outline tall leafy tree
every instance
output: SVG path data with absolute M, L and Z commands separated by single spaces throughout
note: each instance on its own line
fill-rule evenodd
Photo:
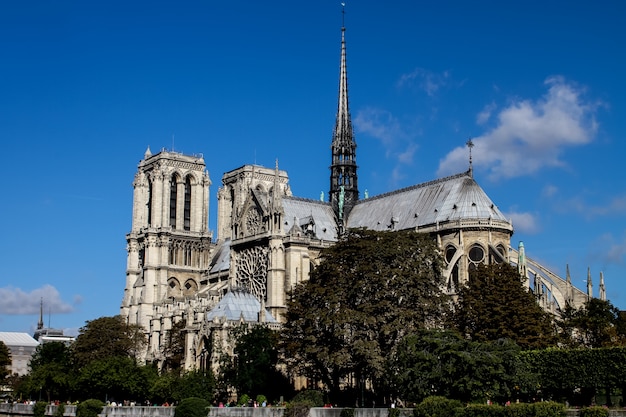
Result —
M 146 343 L 143 329 L 140 326 L 127 324 L 121 316 L 115 316 L 111 317 L 102 317 L 88 322 L 79 330 L 79 334 L 73 345 L 73 357 L 78 368 L 84 366 L 94 361 L 100 360 L 107 357 L 124 357 L 136 359 L 138 353 Z
M 569 305 L 563 311 L 559 325 L 564 343 L 573 347 L 588 347 L 593 348 L 622 346 L 626 345 L 626 318 L 619 309 L 612 305 L 609 301 L 592 298 L 585 303 L 584 305 L 577 309 Z
M 453 321 L 461 334 L 475 341 L 493 341 L 504 338 L 511 339 L 524 349 L 542 348 L 556 344 L 556 334 L 551 315 L 545 312 L 537 303 L 534 295 L 524 288 L 522 278 L 515 268 L 507 264 L 479 265 L 470 272 L 468 283 L 459 290 L 457 303 Z
M 164 368 L 167 371 L 181 372 L 184 364 L 185 357 L 186 331 L 185 333 L 186 320 L 180 320 L 172 325 L 171 329 L 166 334 L 165 346 L 163 353 L 165 357 Z
M 48 401 L 55 399 L 69 399 L 72 386 L 73 376 L 73 369 L 71 363 L 71 354 L 70 350 L 64 343 L 58 342 L 49 342 L 38 345 L 30 361 L 30 384 L 32 388 L 45 392 Z
M 10 373 L 11 357 L 10 351 L 4 342 L 0 341 L 0 381 L 4 380 Z
M 340 383 L 350 376 L 361 384 L 365 380 L 376 386 L 383 375 L 385 359 L 404 336 L 418 329 L 439 324 L 447 315 L 448 301 L 442 290 L 441 257 L 431 237 L 414 232 L 381 232 L 359 229 L 350 231 L 335 245 L 322 251 L 319 264 L 311 273 L 310 279 L 296 286 L 291 294 L 282 335 L 287 360 L 291 369 L 325 384 L 333 397 L 340 391 Z
M 223 373 L 226 384 L 235 388 L 239 396 L 245 394 L 253 398 L 260 394 L 272 399 L 277 399 L 281 396 L 288 398 L 291 393 L 291 385 L 287 379 L 277 367 L 279 358 L 278 345 L 279 333 L 265 326 L 252 326 L 242 325 L 234 333 L 235 342 L 234 353 L 234 360 L 224 366 Z
M 466 401 L 491 399 L 496 400 L 511 399 L 517 389 L 525 380 L 518 356 L 521 349 L 509 339 L 495 342 L 474 342 L 460 337 L 457 332 L 430 330 L 407 336 L 389 358 L 389 369 L 386 373 L 398 396 L 405 401 L 418 403 L 428 396 L 435 395 Z
M 91 361 L 81 368 L 77 380 L 77 394 L 79 399 L 98 398 L 118 401 L 131 400 L 143 401 L 150 388 L 149 374 L 131 358 L 127 356 L 105 356 L 99 359 Z

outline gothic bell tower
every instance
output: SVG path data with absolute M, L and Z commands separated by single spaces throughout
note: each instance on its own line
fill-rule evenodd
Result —
M 130 323 L 142 325 L 146 332 L 151 332 L 151 322 L 155 306 L 165 303 L 173 303 L 195 294 L 202 284 L 203 275 L 207 268 L 212 248 L 212 236 L 208 229 L 209 189 L 211 182 L 202 156 L 191 156 L 165 150 L 153 155 L 148 148 L 138 168 L 134 181 L 132 227 L 127 237 L 127 262 L 126 285 L 120 314 Z
M 337 218 L 340 234 L 343 230 L 343 226 L 352 208 L 356 203 L 359 197 L 357 176 L 356 153 L 356 146 L 349 109 L 346 58 L 345 27 L 342 26 L 340 73 L 338 107 L 331 148 L 332 154 L 329 200 Z

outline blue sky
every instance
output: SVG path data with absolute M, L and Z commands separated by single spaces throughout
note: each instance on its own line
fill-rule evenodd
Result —
M 0 171 L 3 181 L 0 292 L 0 330 L 32 332 L 37 323 L 40 297 L 44 298 L 46 324 L 73 333 L 88 320 L 118 314 L 125 281 L 125 235 L 131 228 L 132 180 L 146 147 L 204 155 L 211 178 L 210 226 L 215 229 L 217 191 L 223 173 L 250 162 L 273 167 L 276 159 L 289 174 L 294 195 L 316 199 L 328 191 L 331 137 L 336 109 L 340 51 L 341 4 L 330 0 L 304 2 L 276 0 L 269 2 L 22 1 L 0 3 L 0 135 L 4 156 Z M 626 3 L 619 1 L 440 1 L 436 2 L 347 0 L 345 16 L 350 106 L 356 134 L 360 189 L 374 195 L 468 169 L 466 139 L 474 137 L 474 176 L 501 210 L 514 221 L 513 247 L 523 240 L 527 254 L 563 276 L 568 263 L 574 284 L 583 289 L 589 267 L 597 289 L 598 274 L 604 273 L 609 300 L 626 310 L 626 186 L 623 164 L 626 154 L 625 28 Z

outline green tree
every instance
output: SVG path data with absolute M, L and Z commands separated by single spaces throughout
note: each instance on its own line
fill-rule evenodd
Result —
M 516 269 L 507 264 L 494 264 L 490 265 L 480 265 L 475 269 L 470 271 L 469 282 L 458 291 L 458 301 L 453 318 L 454 323 L 461 334 L 475 341 L 493 341 L 505 338 L 511 339 L 524 349 L 542 348 L 554 345 L 556 341 L 556 335 L 551 316 L 542 309 L 535 300 L 535 296 L 524 287 L 522 279 Z
M 102 317 L 91 321 L 87 321 L 85 326 L 80 329 L 79 334 L 73 345 L 73 357 L 77 366 L 81 367 L 95 361 L 110 357 L 125 357 L 136 359 L 138 353 L 146 343 L 144 331 L 140 326 L 127 324 L 121 316 L 114 316 L 112 317 Z
M 2 381 L 10 374 L 11 356 L 10 352 L 8 348 L 4 342 L 0 341 L 0 381 Z
M 59 342 L 51 342 L 38 345 L 30 361 L 30 383 L 32 388 L 45 392 L 48 402 L 54 399 L 69 400 L 71 389 L 71 381 L 73 380 L 70 349 L 63 343 Z
M 460 337 L 456 332 L 435 330 L 425 330 L 406 337 L 389 358 L 387 374 L 398 396 L 405 401 L 418 403 L 431 395 L 441 396 L 466 402 L 476 400 L 499 400 L 512 398 L 516 386 L 520 384 L 519 372 L 520 362 L 518 356 L 520 349 L 516 344 L 508 340 L 493 342 L 474 342 Z
M 619 309 L 612 305 L 609 301 L 592 298 L 579 308 L 574 308 L 568 304 L 561 315 L 561 319 L 559 324 L 564 344 L 574 347 L 583 347 L 594 348 L 620 346 L 626 345 L 626 319 Z
M 137 365 L 135 361 L 129 357 L 115 356 L 106 356 L 101 359 L 92 361 L 80 369 L 77 382 L 78 390 L 78 395 L 81 399 L 90 398 L 95 398 L 119 401 L 134 399 L 142 402 L 149 391 L 149 382 L 148 375 L 141 366 Z
M 184 320 L 180 320 L 172 325 L 171 329 L 165 333 L 165 345 L 163 353 L 165 357 L 164 364 L 164 370 L 181 372 L 184 363 L 185 357 L 186 331 L 185 333 L 186 321 Z
M 310 279 L 296 286 L 290 296 L 282 338 L 289 367 L 295 372 L 321 382 L 330 390 L 331 399 L 337 399 L 341 383 L 349 376 L 363 388 L 363 381 L 368 380 L 376 389 L 384 370 L 385 359 L 402 338 L 420 328 L 439 324 L 447 315 L 448 301 L 442 290 L 441 256 L 430 236 L 412 232 L 379 232 L 360 229 L 350 231 L 335 245 L 321 252 L 319 265 L 311 272 Z
M 279 333 L 265 326 L 252 326 L 242 325 L 234 332 L 235 344 L 234 351 L 235 357 L 226 367 L 223 373 L 226 377 L 226 383 L 235 388 L 239 395 L 246 394 L 253 398 L 260 394 L 265 395 L 271 399 L 278 399 L 281 395 L 286 398 L 291 394 L 292 388 L 288 380 L 277 368 L 279 355 L 278 348 Z

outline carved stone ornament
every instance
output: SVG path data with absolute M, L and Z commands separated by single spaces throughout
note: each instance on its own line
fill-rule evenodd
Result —
M 253 207 L 246 213 L 245 223 L 246 225 L 246 229 L 249 235 L 254 235 L 260 232 L 261 230 L 262 223 L 260 214 L 257 208 Z
M 268 248 L 258 246 L 242 250 L 238 255 L 237 266 L 237 286 L 248 289 L 257 299 L 261 300 L 265 299 L 267 282 L 268 256 Z

